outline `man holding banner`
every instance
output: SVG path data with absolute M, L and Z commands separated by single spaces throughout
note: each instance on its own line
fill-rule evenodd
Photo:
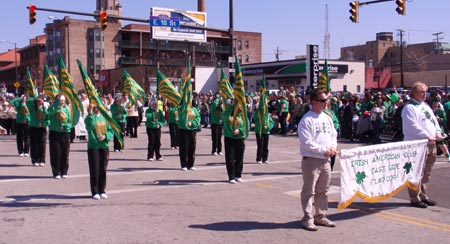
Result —
M 411 204 L 411 206 L 419 208 L 426 208 L 429 206 L 435 206 L 436 202 L 428 198 L 426 191 L 426 184 L 429 182 L 431 171 L 436 160 L 437 151 L 435 142 L 443 140 L 439 124 L 432 110 L 426 102 L 426 94 L 428 87 L 425 83 L 417 82 L 411 87 L 411 101 L 402 109 L 402 120 L 404 139 L 406 141 L 418 140 L 423 139 L 428 139 L 427 150 L 423 172 L 422 179 L 417 190 L 415 190 L 408 188 Z
M 317 225 L 329 227 L 335 227 L 335 223 L 331 221 L 327 218 L 328 201 L 327 193 L 330 187 L 331 173 L 330 158 L 336 154 L 337 140 L 337 132 L 334 128 L 331 118 L 322 111 L 326 108 L 327 98 L 327 92 L 316 89 L 310 95 L 312 109 L 305 114 L 298 125 L 298 132 L 300 144 L 300 152 L 303 157 L 302 162 L 302 169 L 303 185 L 301 193 L 301 202 L 304 214 L 302 221 L 302 227 L 309 231 L 318 231 Z M 317 212 L 313 215 L 313 205 Z

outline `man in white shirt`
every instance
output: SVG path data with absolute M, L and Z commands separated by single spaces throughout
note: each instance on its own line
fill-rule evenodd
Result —
M 426 191 L 426 184 L 429 182 L 431 171 L 436 160 L 437 151 L 436 146 L 436 141 L 440 141 L 444 139 L 442 136 L 440 127 L 431 107 L 425 102 L 426 98 L 426 94 L 428 87 L 425 83 L 417 82 L 411 87 L 411 100 L 403 109 L 401 114 L 402 120 L 404 139 L 406 141 L 428 139 L 427 150 L 423 172 L 422 180 L 416 191 L 408 188 L 411 204 L 411 206 L 421 208 L 426 208 L 429 206 L 435 206 L 436 202 L 428 198 Z
M 303 117 L 298 126 L 298 133 L 300 144 L 300 152 L 303 157 L 302 162 L 302 169 L 303 185 L 301 193 L 301 202 L 304 214 L 302 221 L 303 228 L 310 231 L 318 231 L 317 225 L 329 227 L 335 227 L 336 224 L 327 218 L 328 200 L 327 193 L 330 187 L 331 175 L 331 171 L 330 158 L 336 154 L 337 140 L 337 132 L 333 125 L 332 119 L 322 111 L 326 108 L 327 98 L 327 94 L 323 91 L 315 89 L 310 95 L 310 99 L 312 107 Z M 315 207 L 316 212 L 313 216 L 313 206 Z

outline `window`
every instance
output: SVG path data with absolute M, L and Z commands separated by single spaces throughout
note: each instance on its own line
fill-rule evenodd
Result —
M 249 46 L 249 41 L 245 41 L 245 48 L 247 48 L 248 50 Z
M 238 42 L 237 46 L 238 50 L 242 50 L 242 41 L 240 40 L 238 40 Z
M 245 58 L 245 62 L 248 63 L 249 61 L 249 55 L 246 55 Z
M 238 55 L 239 64 L 240 63 L 242 63 L 242 55 Z
M 205 60 L 206 60 L 206 54 L 202 54 L 202 59 Z
M 95 50 L 95 57 L 97 58 L 101 58 L 101 49 L 97 48 Z
M 96 31 L 95 34 L 95 41 L 99 42 L 100 40 L 101 42 L 101 36 L 99 31 Z

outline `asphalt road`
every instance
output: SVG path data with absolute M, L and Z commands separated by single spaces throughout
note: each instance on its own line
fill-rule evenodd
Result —
M 163 161 L 146 162 L 147 140 L 144 127 L 140 127 L 138 139 L 125 138 L 126 150 L 122 153 L 111 152 L 108 174 L 107 191 L 109 198 L 104 200 L 93 200 L 90 195 L 86 143 L 77 141 L 71 145 L 69 178 L 65 180 L 56 180 L 51 177 L 50 167 L 33 167 L 29 158 L 17 156 L 14 136 L 0 136 L 0 243 L 211 243 L 398 243 L 407 241 L 411 243 L 447 243 L 450 239 L 450 194 L 448 190 L 450 179 L 450 164 L 439 158 L 432 175 L 429 191 L 430 195 L 438 201 L 438 206 L 421 209 L 409 207 L 406 190 L 394 197 L 382 202 L 370 204 L 357 199 L 348 209 L 336 210 L 339 199 L 339 159 L 336 168 L 329 196 L 329 218 L 337 222 L 337 228 L 320 228 L 318 232 L 308 232 L 300 228 L 301 212 L 299 194 L 302 183 L 298 139 L 293 135 L 284 137 L 275 135 L 270 137 L 270 164 L 256 164 L 256 140 L 252 132 L 246 143 L 243 183 L 233 185 L 228 183 L 223 156 L 211 156 L 210 129 L 203 129 L 197 136 L 196 171 L 181 171 L 177 150 L 170 150 L 168 128 L 163 128 L 162 145 Z M 338 148 L 350 148 L 361 145 L 342 142 Z

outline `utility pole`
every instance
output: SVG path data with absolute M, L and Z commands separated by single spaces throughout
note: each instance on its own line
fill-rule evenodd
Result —
M 431 34 L 437 37 L 434 39 L 432 39 L 436 42 L 435 44 L 436 52 L 439 47 L 440 49 L 440 40 L 444 39 L 442 38 L 444 37 L 439 36 L 443 34 L 443 32 L 439 32 L 437 33 Z
M 403 64 L 403 34 L 405 31 L 401 29 L 398 29 L 400 37 L 400 68 L 401 78 L 400 76 L 401 82 L 401 86 L 403 89 L 404 85 L 404 81 Z
M 277 49 L 273 51 L 275 51 L 275 58 L 277 62 L 280 60 L 280 55 L 281 55 L 283 51 L 286 51 L 284 50 L 280 50 L 278 46 L 277 45 Z

